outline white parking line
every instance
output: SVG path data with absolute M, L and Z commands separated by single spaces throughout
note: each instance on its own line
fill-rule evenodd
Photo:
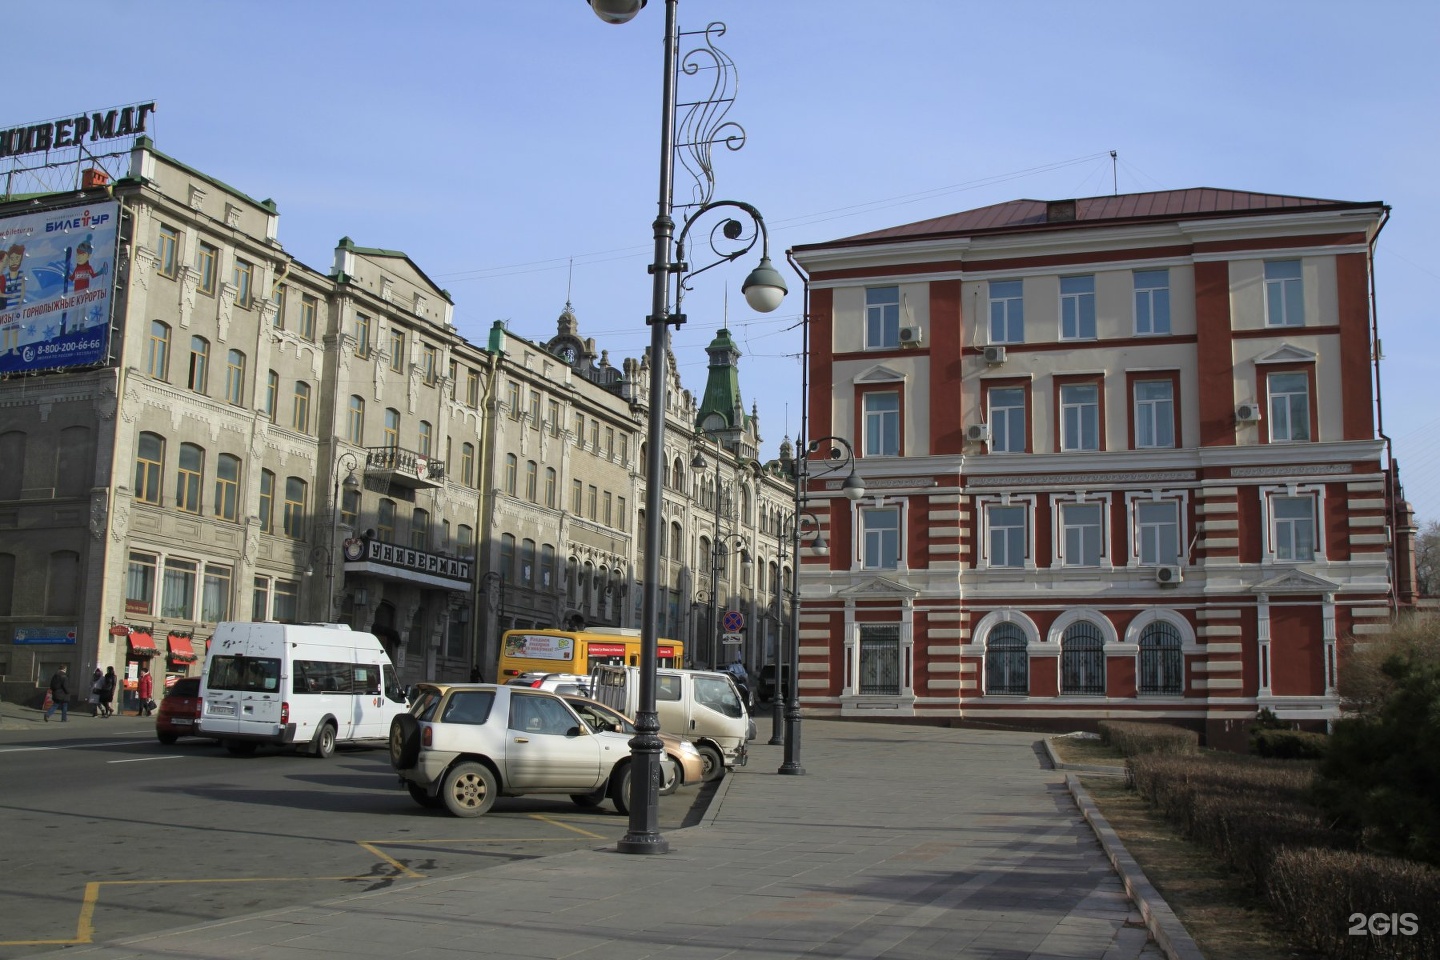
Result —
M 10 747 L 0 748 L 0 754 L 8 753 L 91 748 L 97 747 L 120 746 L 133 746 L 138 741 L 132 740 L 124 741 L 102 742 L 90 742 L 68 746 L 48 746 Z
M 167 755 L 165 756 L 133 758 L 127 759 L 106 761 L 110 764 L 136 762 L 142 762 L 154 760 L 160 760 L 183 759 L 184 755 Z

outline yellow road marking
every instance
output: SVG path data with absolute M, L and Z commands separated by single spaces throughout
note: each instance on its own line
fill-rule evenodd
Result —
M 579 828 L 559 820 L 554 819 L 546 815 L 538 814 L 530 814 L 531 818 L 547 823 L 567 829 L 585 836 L 597 839 L 609 839 L 603 835 Z

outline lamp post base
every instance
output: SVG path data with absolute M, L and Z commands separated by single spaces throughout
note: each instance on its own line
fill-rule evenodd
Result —
M 798 701 L 793 701 L 787 704 L 785 714 L 786 725 L 785 754 L 784 761 L 777 772 L 782 775 L 805 775 L 805 770 L 800 762 L 801 732 L 800 725 L 801 713 Z
M 770 738 L 767 742 L 768 745 L 783 745 L 785 741 L 784 736 L 783 705 L 777 692 L 774 696 L 772 716 L 772 733 Z
M 659 855 L 670 853 L 669 841 L 662 836 L 654 835 L 640 835 L 636 836 L 627 834 L 618 841 L 616 849 L 619 853 L 644 855 L 648 854 Z

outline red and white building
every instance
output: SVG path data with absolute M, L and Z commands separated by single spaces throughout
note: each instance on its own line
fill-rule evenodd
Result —
M 1372 248 L 1389 212 L 1385 205 L 1204 189 L 1056 201 L 1020 200 L 792 250 L 809 277 L 809 436 L 851 440 L 867 493 L 855 503 L 840 495 L 841 474 L 822 475 L 827 449 L 812 456 L 806 508 L 817 516 L 829 553 L 801 549 L 801 697 L 811 715 L 942 718 L 1066 727 L 1111 718 L 1163 718 L 1202 729 L 1213 744 L 1239 735 L 1260 708 L 1317 725 L 1338 715 L 1337 678 L 1349 644 L 1386 629 L 1396 608 L 1413 601 L 1412 527 L 1380 427 Z

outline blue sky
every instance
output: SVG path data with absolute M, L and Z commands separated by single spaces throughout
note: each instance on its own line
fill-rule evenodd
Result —
M 1205 186 L 1390 204 L 1395 210 L 1376 250 L 1384 425 L 1421 520 L 1440 519 L 1440 407 L 1434 400 L 1440 345 L 1431 327 L 1440 275 L 1440 123 L 1440 3 L 1212 2 L 1208 4 L 923 0 L 681 0 L 683 29 L 722 19 L 730 28 L 719 44 L 738 66 L 739 96 L 730 115 L 749 135 L 744 150 L 716 153 L 717 199 L 745 200 L 763 211 L 778 250 L 1022 197 L 1050 199 L 1111 193 L 1113 149 L 1120 192 Z M 153 135 L 159 149 L 253 196 L 277 201 L 282 245 L 306 264 L 326 271 L 338 238 L 407 252 L 455 301 L 460 331 L 478 343 L 495 318 L 534 340 L 547 340 L 569 295 L 584 331 L 615 357 L 641 354 L 648 341 L 650 235 L 657 191 L 662 0 L 624 27 L 601 24 L 580 0 L 471 0 L 455 2 L 72 0 L 61 7 L 29 0 L 7 9 L 5 70 L 15 81 L 0 129 L 122 103 L 156 100 Z M 776 314 L 754 315 L 738 293 L 746 269 L 735 265 L 698 277 L 675 345 L 688 388 L 703 388 L 706 345 L 725 314 L 743 352 L 741 387 L 760 407 L 767 456 L 799 425 L 799 281 Z

